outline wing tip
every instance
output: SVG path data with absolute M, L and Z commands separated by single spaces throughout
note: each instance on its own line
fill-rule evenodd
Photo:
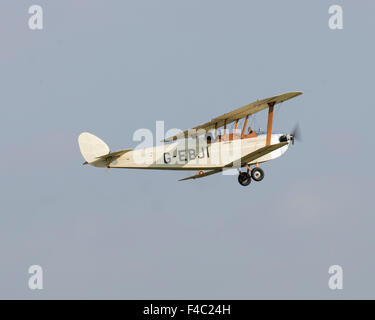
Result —
M 196 176 L 189 176 L 191 177 L 187 177 L 177 180 L 179 181 L 183 181 L 195 179 L 194 180 L 196 179 Z
M 301 91 L 294 91 L 289 93 L 293 95 L 293 98 L 303 94 L 303 92 Z

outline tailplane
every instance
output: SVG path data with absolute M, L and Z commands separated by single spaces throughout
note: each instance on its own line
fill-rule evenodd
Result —
M 82 155 L 86 161 L 82 164 L 89 164 L 96 167 L 111 167 L 112 162 L 116 160 L 126 153 L 133 149 L 126 149 L 110 153 L 110 150 L 107 144 L 99 138 L 92 134 L 87 132 L 79 134 L 78 141 L 80 150 Z

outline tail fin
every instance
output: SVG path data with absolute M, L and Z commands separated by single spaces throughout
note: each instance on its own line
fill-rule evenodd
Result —
M 99 138 L 94 135 L 87 132 L 86 132 L 79 134 L 78 141 L 80 150 L 82 155 L 86 161 L 86 162 L 90 164 L 91 163 L 98 159 L 98 157 L 108 154 L 110 150 L 107 144 Z

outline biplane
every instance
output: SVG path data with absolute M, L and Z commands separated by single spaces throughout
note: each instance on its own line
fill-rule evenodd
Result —
M 212 119 L 208 122 L 164 139 L 160 145 L 135 149 L 125 149 L 111 153 L 107 144 L 93 134 L 86 132 L 80 134 L 78 141 L 80 150 L 85 160 L 84 164 L 89 164 L 95 167 L 141 169 L 174 170 L 193 170 L 197 173 L 179 181 L 204 178 L 231 168 L 238 170 L 238 182 L 243 186 L 249 185 L 252 180 L 259 182 L 264 179 L 264 171 L 260 168 L 259 164 L 275 159 L 283 155 L 298 136 L 298 127 L 291 133 L 272 133 L 274 110 L 276 105 L 302 94 L 302 92 L 290 92 L 254 102 Z M 268 110 L 267 131 L 263 132 L 259 130 L 257 132 L 247 127 L 249 117 L 263 110 Z M 231 133 L 228 129 L 230 125 L 235 126 Z M 241 120 L 243 129 L 238 128 Z

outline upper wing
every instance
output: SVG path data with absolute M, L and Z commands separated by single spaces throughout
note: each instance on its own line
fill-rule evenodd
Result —
M 201 174 L 196 174 L 196 175 L 181 179 L 178 181 L 182 181 L 192 179 L 202 178 L 219 172 L 226 168 L 234 166 L 237 162 L 241 164 L 241 165 L 246 164 L 263 156 L 288 144 L 288 142 L 284 142 L 276 144 L 267 146 L 266 146 L 259 149 L 244 156 L 221 167 L 216 168 Z
M 237 120 L 242 118 L 256 113 L 262 110 L 267 108 L 271 104 L 278 104 L 302 94 L 302 92 L 290 92 L 254 102 L 230 112 L 215 118 L 208 122 L 185 131 L 177 135 L 165 139 L 162 141 L 166 142 L 189 137 L 194 135 L 200 129 L 204 129 L 206 132 L 212 129 L 222 127 L 226 123 L 227 125 Z

